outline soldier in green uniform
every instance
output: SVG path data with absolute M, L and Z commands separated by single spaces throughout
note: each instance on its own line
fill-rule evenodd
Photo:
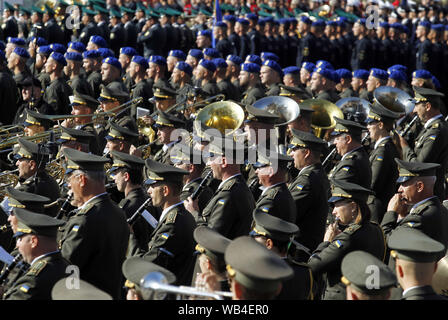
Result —
M 113 122 L 109 121 L 109 129 L 108 133 L 105 138 L 106 142 L 107 141 L 105 150 L 108 152 L 114 151 L 118 151 L 120 152 L 129 154 L 132 145 L 137 143 L 138 134 L 130 130 L 125 127 L 121 127 Z
M 278 96 L 280 92 L 279 84 L 281 84 L 282 80 L 282 76 L 283 72 L 280 66 L 276 61 L 272 60 L 265 60 L 262 65 L 260 71 L 260 77 L 261 83 L 264 87 L 266 89 L 265 94 L 267 96 Z
M 152 83 L 145 78 L 146 72 L 148 68 L 148 63 L 146 59 L 141 56 L 135 55 L 132 59 L 130 64 L 129 71 L 129 75 L 132 82 L 132 86 L 130 90 L 130 96 L 132 100 L 139 97 L 143 98 L 142 106 L 151 111 L 152 111 L 152 106 L 148 100 L 153 97 Z M 131 108 L 131 117 L 134 118 L 136 117 L 136 108 Z
M 83 67 L 86 73 L 87 81 L 91 87 L 92 97 L 97 98 L 100 94 L 100 86 L 102 82 L 101 69 L 101 56 L 99 52 L 95 50 L 89 50 L 91 51 L 86 51 L 82 53 L 83 57 Z
M 264 245 L 270 250 L 277 254 L 288 263 L 288 264 L 294 271 L 294 278 L 284 283 L 281 291 L 275 300 L 313 300 L 314 296 L 314 283 L 311 269 L 305 263 L 297 262 L 287 253 L 292 240 L 299 231 L 298 226 L 274 216 L 261 212 L 257 212 L 253 214 L 255 224 L 253 229 L 250 234 L 258 242 Z
M 274 151 L 260 148 L 257 148 L 257 162 L 252 166 L 256 168 L 255 172 L 258 177 L 259 181 L 263 188 L 262 192 L 256 203 L 253 214 L 255 215 L 259 212 L 268 214 L 289 222 L 295 223 L 297 215 L 297 210 L 296 205 L 286 184 L 288 171 L 287 167 L 289 162 L 293 161 L 293 158 Z
M 15 281 L 9 290 L 4 293 L 3 300 L 51 300 L 51 289 L 57 281 L 67 276 L 66 272 L 69 262 L 63 258 L 60 252 L 57 248 L 56 236 L 58 227 L 64 224 L 64 221 L 29 211 L 25 209 L 17 208 L 14 213 L 18 220 L 18 226 L 17 231 L 14 236 L 17 238 L 17 247 L 25 262 L 31 265 L 26 273 Z
M 57 141 L 60 145 L 60 152 L 65 148 L 70 148 L 75 149 L 79 151 L 86 152 L 91 152 L 89 142 L 95 139 L 94 135 L 86 131 L 71 128 L 61 127 L 61 131 L 62 131 L 61 135 Z
M 446 254 L 446 246 L 430 237 L 421 231 L 410 228 L 400 228 L 392 233 L 388 241 L 388 245 L 391 250 L 391 256 L 395 261 L 395 270 L 398 281 L 403 290 L 401 300 L 440 300 L 447 301 L 446 297 L 436 294 L 432 286 L 433 276 L 437 268 L 437 261 Z
M 369 253 L 360 250 L 351 252 L 344 257 L 341 265 L 342 277 L 342 281 L 346 286 L 347 300 L 388 300 L 391 295 L 391 288 L 397 285 L 397 279 L 394 273 L 380 260 Z M 376 283 L 372 283 L 369 278 L 373 275 L 371 270 L 374 270 L 378 276 Z
M 60 249 L 64 257 L 79 268 L 79 274 L 81 278 L 109 294 L 115 299 L 119 299 L 122 286 L 121 266 L 125 258 L 129 237 L 129 228 L 126 222 L 125 214 L 110 198 L 105 189 L 104 183 L 105 179 L 104 166 L 108 159 L 68 148 L 62 151 L 67 160 L 66 180 L 73 195 L 72 205 L 77 208 L 74 214 L 70 217 L 65 226 L 60 228 L 58 236 Z
M 333 70 L 322 68 L 317 68 L 312 75 L 310 84 L 310 88 L 313 94 L 313 97 L 317 99 L 321 99 L 329 101 L 333 103 L 340 99 L 338 94 L 335 88 L 335 84 L 334 80 L 335 74 Z
M 297 170 L 300 170 L 298 175 L 293 182 L 289 183 L 289 189 L 294 200 L 297 209 L 295 222 L 300 230 L 300 234 L 296 237 L 296 241 L 307 248 L 310 252 L 298 252 L 296 258 L 300 261 L 307 261 L 310 255 L 322 241 L 325 232 L 326 220 L 329 208 L 327 198 L 330 189 L 330 185 L 325 172 L 321 165 L 320 156 L 326 144 L 326 142 L 310 133 L 292 129 L 292 139 L 288 148 L 294 160 L 294 165 Z
M 253 104 L 256 101 L 264 97 L 265 96 L 264 89 L 260 81 L 260 66 L 254 63 L 243 63 L 241 66 L 241 70 L 238 78 L 241 86 L 245 91 L 242 94 L 241 103 L 247 105 Z
M 375 144 L 369 158 L 372 172 L 372 177 L 371 188 L 375 193 L 368 202 L 369 207 L 371 211 L 371 216 L 372 220 L 381 223 L 383 216 L 386 211 L 387 205 L 390 199 L 394 194 L 396 190 L 396 184 L 395 182 L 398 177 L 398 169 L 394 161 L 399 155 L 397 148 L 392 140 L 391 133 L 395 120 L 399 118 L 400 114 L 390 111 L 378 103 L 374 103 L 370 108 L 366 121 L 369 132 L 370 138 Z
M 49 156 L 48 151 L 46 148 L 25 139 L 20 138 L 18 139 L 19 147 L 15 153 L 14 158 L 19 171 L 19 185 L 15 188 L 21 191 L 28 192 L 47 197 L 54 201 L 60 197 L 59 187 L 56 181 L 47 173 L 45 169 Z M 58 208 L 55 208 L 52 215 L 55 216 Z
M 96 12 L 87 8 L 83 8 L 82 11 L 82 22 L 84 26 L 80 33 L 79 38 L 76 40 L 82 42 L 86 46 L 91 36 L 99 34 L 99 31 L 97 26 L 95 22 L 94 21 L 94 17 L 96 14 Z M 74 41 L 74 36 L 72 36 L 72 41 Z
M 232 241 L 227 247 L 225 251 L 225 261 L 227 265 L 227 271 L 233 296 L 232 300 L 270 300 L 275 298 L 279 293 L 281 289 L 281 284 L 294 277 L 294 272 L 287 262 L 276 254 L 250 237 L 246 236 L 242 236 Z M 249 251 L 252 254 L 248 255 Z
M 329 173 L 329 179 L 334 179 L 343 180 L 361 185 L 366 188 L 370 188 L 371 184 L 371 168 L 368 155 L 361 143 L 361 132 L 367 128 L 356 122 L 335 117 L 336 125 L 334 131 L 330 134 L 334 137 L 337 153 L 342 156 L 342 158 Z
M 211 60 L 201 59 L 198 64 L 195 70 L 195 79 L 197 80 L 200 87 L 211 96 L 218 95 L 219 91 L 214 78 L 214 74 L 216 70 L 216 66 Z
M 82 71 L 83 58 L 81 54 L 77 52 L 67 52 L 64 56 L 67 62 L 67 64 L 64 69 L 65 74 L 69 79 L 67 82 L 72 89 L 72 91 L 91 96 L 93 96 L 92 88 L 86 79 Z
M 49 104 L 52 109 L 54 114 L 70 114 L 69 106 L 70 102 L 68 97 L 73 94 L 73 90 L 66 82 L 63 76 L 63 67 L 67 64 L 65 58 L 61 53 L 57 52 L 52 52 L 45 65 L 45 70 L 50 76 L 51 81 L 48 87 L 46 87 L 44 95 L 44 101 Z
M 247 234 L 250 230 L 252 219 L 251 214 L 255 207 L 255 201 L 240 171 L 240 167 L 244 159 L 240 158 L 244 156 L 244 146 L 230 139 L 226 140 L 216 137 L 208 146 L 209 157 L 207 163 L 210 167 L 213 173 L 213 177 L 219 180 L 222 180 L 213 197 L 201 212 L 197 205 L 197 201 L 193 202 L 190 196 L 185 202 L 186 209 L 197 219 L 198 225 L 207 225 L 229 239 L 233 239 L 241 235 Z
M 325 234 L 323 241 L 313 253 L 308 262 L 316 278 L 326 274 L 326 287 L 323 295 L 323 299 L 328 300 L 344 300 L 346 297 L 345 287 L 341 281 L 341 262 L 345 255 L 353 251 L 358 250 L 366 251 L 379 259 L 384 260 L 386 250 L 385 241 L 381 227 L 377 224 L 370 221 L 370 212 L 366 203 L 368 195 L 373 192 L 359 185 L 341 180 L 333 180 L 332 196 L 328 201 L 334 205 L 333 214 L 336 219 L 335 223 L 329 225 Z
M 30 137 L 36 135 L 34 134 L 42 133 L 49 129 L 52 125 L 52 123 L 49 119 L 45 114 L 38 113 L 38 112 L 27 109 L 26 112 L 26 117 L 24 122 L 23 123 L 25 136 L 26 136 Z M 46 139 L 41 139 L 42 142 Z
M 125 197 L 117 204 L 126 214 L 127 219 L 131 218 L 137 210 L 148 198 L 146 191 L 142 188 L 143 180 L 142 172 L 144 164 L 143 160 L 135 156 L 125 153 L 112 150 L 111 154 L 113 158 L 113 163 L 109 173 L 113 178 L 117 186 L 118 192 L 123 192 Z M 145 208 L 150 215 L 145 214 L 138 218 L 131 226 L 131 232 L 128 249 L 127 256 L 132 256 L 139 249 L 144 251 L 148 251 L 149 236 L 156 226 L 160 213 L 158 209 L 149 205 Z
M 448 245 L 448 210 L 440 203 L 440 199 L 434 194 L 433 189 L 436 182 L 436 170 L 441 166 L 433 163 L 407 162 L 396 158 L 395 160 L 399 168 L 399 177 L 397 181 L 400 185 L 397 193 L 390 200 L 385 214 L 381 223 L 384 232 L 388 237 L 394 229 L 405 228 L 414 228 L 420 230 L 435 240 L 440 242 L 446 246 Z
M 101 69 L 102 81 L 105 86 L 109 89 L 113 91 L 122 91 L 128 93 L 129 91 L 125 84 L 122 81 L 121 75 L 122 67 L 118 59 L 112 56 L 105 58 L 102 62 Z
M 159 207 L 163 210 L 155 229 L 151 234 L 147 252 L 141 251 L 137 255 L 146 257 L 150 261 L 155 263 L 169 270 L 175 274 L 177 279 L 176 285 L 189 285 L 191 282 L 192 273 L 194 265 L 194 255 L 193 257 L 194 246 L 193 231 L 196 227 L 196 223 L 192 215 L 186 211 L 180 198 L 180 193 L 182 186 L 182 176 L 189 173 L 187 171 L 149 159 L 145 163 L 149 178 L 144 183 L 149 186 L 148 193 L 152 199 L 152 203 L 155 207 Z
M 415 101 L 414 113 L 416 113 L 424 126 L 416 138 L 414 148 L 411 148 L 408 143 L 404 138 L 400 138 L 400 142 L 402 149 L 404 160 L 412 162 L 427 162 L 441 164 L 436 173 L 437 178 L 434 193 L 440 200 L 445 199 L 445 195 L 444 178 L 447 167 L 448 151 L 448 128 L 440 110 L 441 102 L 440 98 L 444 96 L 443 94 L 431 89 L 417 87 L 413 87 L 415 94 Z

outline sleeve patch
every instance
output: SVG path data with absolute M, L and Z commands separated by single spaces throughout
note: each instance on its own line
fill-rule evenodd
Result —
M 348 172 L 350 168 L 349 166 L 345 166 L 347 167 L 342 167 L 342 171 L 343 170 Z
M 169 235 L 167 233 L 163 233 L 161 236 L 162 238 L 167 239 L 169 238 Z
M 334 240 L 334 244 L 339 248 L 341 248 L 343 246 L 340 240 L 336 240 L 335 242 Z
M 261 210 L 266 213 L 270 212 L 269 211 L 269 208 L 267 207 L 263 207 Z
M 20 287 L 20 291 L 27 293 L 28 293 L 29 289 L 30 289 L 29 286 L 25 285 L 23 285 Z
M 430 140 L 435 140 L 436 139 L 436 135 L 432 135 L 428 137 Z
M 302 190 L 303 189 L 303 185 L 298 185 L 295 187 L 299 190 Z
M 220 205 L 224 205 L 225 204 L 225 200 L 223 199 L 219 200 L 218 201 L 219 206 Z
M 78 232 L 78 231 L 80 227 L 79 225 L 75 225 L 72 229 L 72 231 L 77 232 Z
M 415 222 L 408 222 L 407 225 L 412 228 L 415 224 Z
M 379 156 L 375 159 L 378 161 L 383 161 L 383 157 L 381 156 Z

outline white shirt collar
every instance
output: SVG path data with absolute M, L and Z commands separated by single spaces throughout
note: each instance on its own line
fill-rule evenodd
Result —
M 412 206 L 414 207 L 411 208 L 411 213 L 412 211 L 412 210 L 416 208 L 423 203 L 427 201 L 436 197 L 437 196 L 434 196 L 427 198 L 419 202 Z
M 163 221 L 164 216 L 173 208 L 179 205 L 183 204 L 183 201 L 180 202 L 169 207 L 163 210 L 159 220 L 160 222 Z
M 307 168 L 312 166 L 313 165 L 309 165 L 307 166 L 306 166 L 301 169 L 300 168 L 299 174 L 304 170 Z
M 183 191 L 187 190 L 189 185 L 195 181 L 200 180 L 198 179 L 202 179 L 202 177 L 198 177 L 190 181 L 186 184 L 185 185 L 182 190 Z
M 426 122 L 424 126 L 426 130 L 433 122 L 442 117 L 442 114 L 440 114 L 432 118 L 427 121 Z
M 349 154 L 354 152 L 364 147 L 362 146 L 359 147 L 354 149 L 350 151 L 343 155 L 341 160 L 344 160 Z
M 60 250 L 55 250 L 57 251 L 50 252 L 37 257 L 34 259 L 33 260 L 30 265 L 32 266 L 36 261 L 40 259 L 50 255 L 53 254 L 60 252 L 58 251 Z
M 169 148 L 170 147 L 178 141 L 174 141 L 167 144 L 164 144 L 162 148 L 163 152 L 166 152 Z
M 239 175 L 241 175 L 241 173 L 238 173 L 234 175 L 221 182 L 218 187 L 219 190 L 224 184 L 224 183 L 233 178 Z
M 91 198 L 82 205 L 82 206 L 78 209 L 81 210 L 86 207 L 88 203 L 89 203 L 95 199 L 107 194 L 109 193 L 105 192 L 100 194 L 99 194 Z
M 389 136 L 385 137 L 384 137 L 378 140 L 375 144 L 374 149 L 375 149 L 377 148 L 379 144 L 386 140 L 392 138 Z
M 404 295 L 409 292 L 411 290 L 417 288 L 422 287 L 424 286 L 413 286 L 403 291 L 402 296 L 406 296 Z

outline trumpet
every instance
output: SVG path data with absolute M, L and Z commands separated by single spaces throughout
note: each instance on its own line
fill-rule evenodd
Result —
M 155 297 L 155 294 L 160 292 L 171 293 L 175 293 L 177 296 L 176 300 L 181 300 L 181 296 L 194 296 L 198 297 L 211 298 L 217 300 L 224 300 L 225 297 L 230 298 L 234 295 L 230 292 L 216 291 L 212 292 L 202 291 L 192 287 L 182 286 L 176 286 L 167 284 L 166 277 L 160 272 L 150 272 L 142 278 L 140 284 L 146 296 L 151 297 Z
M 337 150 L 336 147 L 327 155 L 327 156 L 322 163 L 322 167 L 325 168 L 328 162 L 332 160 L 333 160 L 333 159 L 336 155 Z

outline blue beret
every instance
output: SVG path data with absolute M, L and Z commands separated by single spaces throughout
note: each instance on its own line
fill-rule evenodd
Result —
M 383 80 L 387 80 L 388 78 L 388 73 L 384 70 L 376 68 L 372 68 L 371 70 L 370 68 L 370 75 L 371 75 L 376 78 Z
M 63 54 L 59 52 L 55 52 L 55 51 L 51 53 L 50 58 L 51 58 L 57 62 L 61 65 L 65 66 L 67 64 Z
M 216 66 L 212 61 L 204 59 L 202 59 L 199 61 L 199 65 L 212 72 L 215 72 L 216 70 Z
M 296 18 L 294 17 L 293 17 L 289 18 L 290 25 L 291 24 L 297 24 L 298 22 Z
M 186 58 L 186 56 L 184 52 L 180 50 L 173 50 L 169 51 L 169 52 L 168 56 L 172 56 L 177 58 L 181 60 L 185 60 Z
M 20 46 L 24 46 L 26 43 L 24 39 L 22 38 L 20 38 L 8 37 L 7 40 L 8 43 L 12 43 Z
M 79 52 L 83 52 L 86 51 L 86 46 L 81 42 L 75 41 L 77 42 L 69 42 L 69 48 L 75 50 Z
M 191 66 L 187 63 L 183 61 L 180 61 L 176 63 L 175 68 L 176 68 L 192 76 L 192 71 L 193 71 Z
M 310 19 L 306 16 L 301 16 L 300 21 L 306 24 L 310 24 L 311 25 L 313 23 L 311 19 Z
M 3 42 L 5 41 L 0 41 L 0 50 L 3 50 L 4 51 L 6 47 L 5 43 Z
M 352 74 L 350 70 L 343 68 L 335 70 L 340 79 L 350 79 L 352 78 Z
M 401 28 L 401 24 L 396 22 L 391 24 L 390 23 L 389 27 L 395 29 L 399 29 Z
M 197 36 L 205 36 L 211 38 L 212 38 L 212 35 L 211 30 L 207 30 L 209 29 L 205 30 L 198 31 Z
M 37 46 L 44 46 L 48 44 L 47 40 L 41 37 L 37 37 L 37 38 L 36 42 Z M 35 41 L 36 37 L 33 36 L 30 40 L 30 42 Z
M 263 62 L 267 60 L 273 60 L 277 62 L 279 62 L 279 57 L 275 54 L 271 52 L 261 52 L 261 58 L 262 62 Z
M 436 31 L 439 32 L 443 30 L 444 26 L 443 24 L 432 24 L 431 29 Z
M 303 62 L 301 67 L 305 69 L 309 72 L 311 73 L 315 68 L 316 67 L 314 63 L 310 62 Z
M 40 46 L 38 49 L 38 53 L 43 55 L 45 56 L 49 56 L 53 51 L 50 47 L 50 46 L 46 45 L 48 46 Z
M 83 52 L 83 58 L 88 59 L 96 59 L 102 56 L 98 50 L 88 50 Z
M 448 25 L 445 25 L 445 31 L 447 31 L 448 29 Z
M 353 72 L 353 77 L 356 78 L 367 80 L 369 76 L 369 72 L 367 70 L 363 69 L 358 69 Z
M 244 62 L 243 61 L 239 56 L 235 55 L 228 55 L 226 58 L 226 60 L 230 61 L 239 66 L 240 65 Z
M 328 79 L 334 81 L 335 79 L 335 78 L 333 70 L 328 69 L 324 68 L 316 67 L 313 72 L 313 73 L 315 72 Z M 337 82 L 339 82 L 338 80 Z
M 318 68 L 329 69 L 334 70 L 334 68 L 331 63 L 325 60 L 318 60 L 316 63 L 316 68 Z
M 295 66 L 289 66 L 283 69 L 283 73 L 284 75 L 289 74 L 300 74 L 300 68 L 299 68 Z
M 106 41 L 103 37 L 96 35 L 94 35 L 90 37 L 89 41 L 99 46 L 99 47 L 106 48 L 108 47 L 108 45 Z
M 379 25 L 380 27 L 385 28 L 389 28 L 389 23 L 385 22 L 381 22 Z
M 258 16 L 254 13 L 248 13 L 247 15 L 246 13 L 246 18 L 250 20 L 257 21 L 258 21 Z
M 282 76 L 282 70 L 280 66 L 276 61 L 272 60 L 266 60 L 263 62 L 263 66 L 267 66 L 276 71 Z
M 108 48 L 101 48 L 97 49 L 97 50 L 102 57 L 105 58 L 110 57 L 114 57 L 114 53 Z
M 437 90 L 441 88 L 441 85 L 438 79 L 434 76 L 431 77 L 433 78 L 431 78 L 434 85 Z
M 337 20 L 339 21 L 336 21 L 337 25 L 342 28 L 345 28 L 346 22 L 341 20 Z
M 222 58 L 216 58 L 211 61 L 216 65 L 216 68 L 227 68 L 228 65 L 227 65 L 226 61 Z
M 134 55 L 131 61 L 138 64 L 145 69 L 149 68 L 148 67 L 148 61 L 143 57 L 138 55 Z
M 148 60 L 149 63 L 154 63 L 158 65 L 166 66 L 166 59 L 164 57 L 157 55 L 152 55 Z
M 259 65 L 260 67 L 262 64 L 262 62 L 261 58 L 257 55 L 248 55 L 245 60 L 245 62 L 255 63 Z
M 66 60 L 78 61 L 82 61 L 83 58 L 81 54 L 77 52 L 66 52 L 64 56 Z
M 204 51 L 203 52 L 204 56 L 208 56 L 212 58 L 219 58 L 220 56 L 220 54 L 218 50 L 214 48 L 206 48 L 202 50 Z
M 388 70 L 387 70 L 389 73 L 394 70 L 398 70 L 406 74 L 407 72 L 407 67 L 403 65 L 397 64 L 395 65 L 394 65 L 388 68 Z
M 226 15 L 222 17 L 225 20 L 230 22 L 234 22 L 233 23 L 237 21 L 235 20 L 237 20 L 235 16 L 231 15 Z
M 13 52 L 21 57 L 26 58 L 30 58 L 30 56 L 27 50 L 21 47 L 16 47 Z
M 66 47 L 63 45 L 59 43 L 52 43 L 54 44 L 50 44 L 50 48 L 55 52 L 57 52 L 63 54 L 66 52 Z
M 237 18 L 237 22 L 243 25 L 249 25 L 249 21 L 248 20 L 243 18 L 239 18 L 238 20 Z
M 222 21 L 217 21 L 219 22 L 216 22 L 214 26 L 217 27 L 227 28 L 227 27 L 226 23 Z
M 325 27 L 325 21 L 321 19 L 319 19 L 317 20 L 313 22 L 312 21 L 312 26 L 317 27 Z
M 116 68 L 120 70 L 122 69 L 122 67 L 119 61 L 119 60 L 114 57 L 108 57 L 104 59 L 103 59 L 102 63 L 105 63 L 115 67 Z
M 341 79 L 341 78 L 338 73 L 334 70 L 330 70 L 330 80 L 334 81 L 332 82 L 339 83 Z
M 259 73 L 260 71 L 260 66 L 258 64 L 254 63 L 243 63 L 241 66 L 241 70 L 244 71 L 251 73 Z
M 422 69 L 418 70 L 415 70 L 412 75 L 413 78 L 430 79 L 431 79 L 432 75 L 429 71 Z
M 203 58 L 203 54 L 201 50 L 199 49 L 190 49 L 189 53 L 188 51 L 188 55 L 189 55 L 199 60 Z
M 337 26 L 337 22 L 333 20 L 329 20 L 331 21 L 327 21 L 326 24 L 328 26 L 336 27 Z
M 429 29 L 431 27 L 431 23 L 427 21 L 422 21 L 417 25 L 422 26 Z
M 281 24 L 289 24 L 289 20 L 285 18 L 282 18 L 278 20 L 278 23 Z
M 398 81 L 406 81 L 406 74 L 401 71 L 397 69 L 393 69 L 389 72 L 389 78 Z
M 122 54 L 126 55 L 130 57 L 132 57 L 136 55 L 138 55 L 138 53 L 134 48 L 130 47 L 124 47 L 120 48 L 120 54 Z
M 266 20 L 264 19 L 259 19 L 257 23 L 257 25 L 261 26 L 261 27 L 265 25 L 266 24 Z

